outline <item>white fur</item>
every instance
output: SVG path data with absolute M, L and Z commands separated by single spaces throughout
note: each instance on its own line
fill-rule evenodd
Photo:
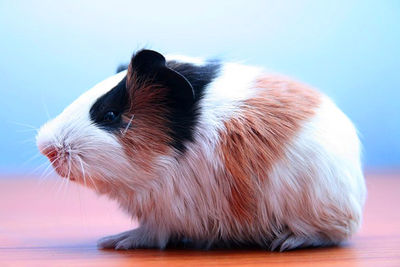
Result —
M 126 74 L 126 70 L 101 82 L 82 95 L 64 110 L 59 116 L 42 126 L 37 136 L 37 144 L 40 150 L 50 146 L 56 147 L 60 152 L 60 157 L 66 164 L 59 166 L 64 174 L 73 175 L 78 172 L 86 174 L 79 182 L 95 186 L 94 181 L 100 177 L 104 177 L 114 178 L 116 171 L 129 167 L 121 147 L 115 136 L 93 125 L 91 121 L 89 112 L 92 105 L 96 100 L 118 84 Z M 115 159 L 118 164 L 110 162 L 110 158 Z
M 272 245 L 272 249 L 279 248 L 283 250 L 309 245 L 322 245 L 337 244 L 349 238 L 358 228 L 361 222 L 362 209 L 365 200 L 366 192 L 360 161 L 360 145 L 355 128 L 346 116 L 327 97 L 323 97 L 322 103 L 311 120 L 304 125 L 302 130 L 287 149 L 285 158 L 275 164 L 270 175 L 270 182 L 263 187 L 263 200 L 259 203 L 267 203 L 262 209 L 270 209 L 282 224 L 289 226 L 281 234 L 284 239 L 277 239 Z M 288 207 L 285 212 L 282 207 Z M 306 199 L 306 202 L 299 201 Z
M 87 91 L 65 109 L 57 118 L 50 121 L 41 127 L 40 131 L 37 137 L 37 143 L 39 148 L 45 146 L 50 142 L 56 138 L 58 142 L 56 143 L 61 143 L 67 132 L 64 128 L 71 127 L 82 124 L 84 126 L 91 124 L 89 111 L 91 107 L 96 100 L 118 84 L 123 79 L 126 74 L 126 70 L 119 73 L 110 77 L 94 86 L 93 88 Z M 71 137 L 75 139 L 79 137 Z M 109 139 L 108 135 L 106 138 Z
M 254 85 L 257 77 L 263 73 L 262 69 L 255 67 L 242 65 L 235 63 L 225 63 L 220 70 L 220 76 L 207 87 L 204 98 L 200 101 L 201 115 L 199 121 L 199 125 L 196 130 L 197 134 L 207 136 L 205 139 L 199 138 L 197 142 L 206 142 L 209 149 L 213 149 L 215 144 L 218 142 L 218 132 L 224 129 L 223 123 L 231 118 L 236 116 L 235 113 L 240 112 L 240 107 L 244 101 L 249 99 L 257 94 L 258 90 Z

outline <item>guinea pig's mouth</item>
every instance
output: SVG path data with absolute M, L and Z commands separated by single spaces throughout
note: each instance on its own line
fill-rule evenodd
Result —
M 53 166 L 54 169 L 60 177 L 75 181 L 75 178 L 73 172 L 61 165 L 54 166 L 54 163 Z
M 72 180 L 75 180 L 75 176 L 73 171 L 72 168 L 72 156 L 70 152 L 65 150 L 66 149 L 61 149 L 54 146 L 47 146 L 46 148 L 40 149 L 41 153 L 47 157 L 49 159 L 50 163 L 53 167 L 53 168 L 59 176 Z
M 75 180 L 75 176 L 73 171 L 72 171 L 70 159 L 62 158 L 63 157 L 60 158 L 50 162 L 51 163 L 54 169 L 57 173 L 57 174 L 63 178 L 66 178 L 70 180 Z

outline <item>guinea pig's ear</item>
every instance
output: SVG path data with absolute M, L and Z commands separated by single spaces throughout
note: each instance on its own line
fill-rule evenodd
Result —
M 133 56 L 128 69 L 127 83 L 136 82 L 131 80 L 150 80 L 155 83 L 167 87 L 170 91 L 170 97 L 173 97 L 176 104 L 186 108 L 191 107 L 195 99 L 194 91 L 192 86 L 188 80 L 182 75 L 166 66 L 166 61 L 163 55 L 155 51 L 149 50 L 141 50 Z

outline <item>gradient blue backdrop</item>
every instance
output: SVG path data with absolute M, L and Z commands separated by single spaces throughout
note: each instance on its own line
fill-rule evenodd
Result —
M 0 172 L 24 172 L 39 166 L 44 159 L 40 157 L 28 160 L 37 153 L 34 141 L 35 131 L 30 127 L 38 127 L 49 118 L 58 114 L 62 109 L 83 92 L 98 82 L 114 73 L 118 64 L 128 61 L 133 51 L 144 46 L 166 53 L 179 53 L 194 56 L 216 56 L 223 59 L 238 60 L 267 67 L 295 77 L 319 88 L 334 99 L 355 123 L 359 130 L 364 147 L 364 163 L 372 168 L 400 167 L 400 1 L 197 1 L 193 4 L 189 1 L 96 1 L 0 1 L 0 131 Z

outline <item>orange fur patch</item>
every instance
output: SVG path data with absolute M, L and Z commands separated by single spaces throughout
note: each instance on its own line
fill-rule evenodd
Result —
M 151 170 L 153 159 L 158 155 L 166 154 L 169 148 L 168 143 L 171 143 L 171 138 L 168 134 L 167 119 L 166 119 L 168 112 L 164 104 L 166 96 L 166 89 L 147 81 L 141 81 L 137 79 L 135 73 L 131 74 L 131 68 L 129 68 L 127 78 L 127 85 L 130 101 L 130 109 L 123 115 L 123 119 L 126 124 L 131 122 L 128 128 L 123 130 L 119 136 L 120 141 L 123 145 L 128 158 L 135 164 L 140 164 L 141 169 Z
M 257 96 L 244 102 L 239 116 L 224 123 L 226 130 L 220 132 L 221 141 L 219 151 L 227 170 L 226 179 L 230 179 L 231 187 L 231 194 L 230 199 L 232 212 L 238 220 L 251 224 L 257 206 L 255 186 L 259 179 L 266 179 L 273 164 L 283 157 L 285 148 L 300 129 L 302 122 L 313 116 L 315 109 L 321 101 L 319 93 L 300 83 L 278 76 L 265 76 L 256 81 L 256 88 L 261 91 Z

